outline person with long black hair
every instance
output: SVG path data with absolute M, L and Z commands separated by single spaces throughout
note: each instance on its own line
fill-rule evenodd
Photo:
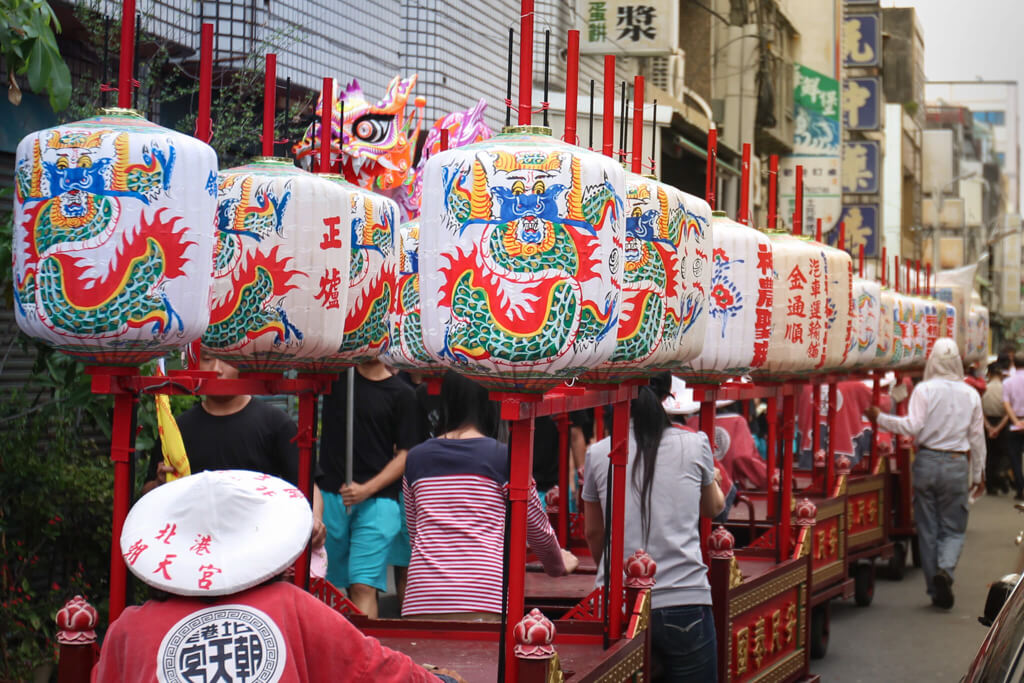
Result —
M 412 448 L 408 454 L 403 485 L 408 529 L 412 550 L 402 616 L 499 620 L 504 606 L 503 585 L 503 558 L 509 466 L 509 448 L 495 439 L 499 423 L 497 409 L 482 386 L 450 370 L 442 381 L 438 436 Z M 561 549 L 537 494 L 536 483 L 531 480 L 527 517 L 527 542 L 550 576 L 560 576 L 574 571 L 579 562 L 573 554 Z
M 715 517 L 724 508 L 724 496 L 718 484 L 710 445 L 704 433 L 693 433 L 671 426 L 661 402 L 670 394 L 671 378 L 667 373 L 653 378 L 650 386 L 642 387 L 632 404 L 629 437 L 624 549 L 627 554 L 638 548 L 645 549 L 658 565 L 652 595 L 651 627 L 653 652 L 662 665 L 664 681 L 717 681 L 716 639 L 706 564 L 702 561 L 699 534 L 699 516 Z M 583 493 L 586 540 L 598 567 L 598 584 L 603 583 L 602 555 L 605 549 L 605 512 L 608 489 L 608 459 L 611 441 L 607 438 L 593 445 L 588 452 Z

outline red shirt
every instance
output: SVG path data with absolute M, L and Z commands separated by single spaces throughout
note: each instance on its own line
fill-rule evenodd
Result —
M 265 680 L 286 683 L 338 680 L 389 683 L 407 682 L 437 683 L 439 679 L 403 654 L 384 647 L 374 638 L 365 636 L 342 615 L 289 582 L 274 582 L 209 602 L 195 598 L 173 597 L 165 601 L 150 600 L 140 607 L 128 607 L 110 627 L 103 642 L 100 659 L 92 673 L 92 682 L 147 683 L 158 680 L 215 681 Z

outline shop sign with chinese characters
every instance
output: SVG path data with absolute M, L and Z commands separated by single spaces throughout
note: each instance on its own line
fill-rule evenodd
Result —
M 612 54 L 632 56 L 648 56 L 671 55 L 678 47 L 678 2 L 674 0 L 585 0 L 576 4 L 577 10 L 577 27 L 581 32 L 581 54 Z

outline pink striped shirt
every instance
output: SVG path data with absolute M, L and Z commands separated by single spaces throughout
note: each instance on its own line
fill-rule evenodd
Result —
M 474 612 L 500 613 L 503 607 L 502 586 L 502 568 L 505 510 L 508 485 L 508 448 L 489 438 L 470 439 L 431 439 L 409 451 L 403 485 L 406 515 L 412 553 L 402 614 L 408 616 L 420 614 Z M 557 576 L 566 573 L 557 540 L 531 479 L 527 511 L 527 542 L 550 575 Z

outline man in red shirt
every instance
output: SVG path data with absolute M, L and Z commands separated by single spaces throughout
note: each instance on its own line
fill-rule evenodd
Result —
M 450 671 L 428 671 L 403 654 L 381 646 L 376 639 L 362 635 L 344 616 L 290 583 L 276 580 L 296 559 L 308 543 L 314 520 L 304 495 L 290 483 L 269 475 L 239 470 L 206 471 L 159 486 L 138 501 L 127 517 L 120 540 L 122 554 L 132 573 L 165 596 L 125 610 L 108 630 L 92 678 L 94 682 L 233 680 L 296 682 L 337 680 L 394 683 L 409 681 L 424 683 L 463 680 Z

